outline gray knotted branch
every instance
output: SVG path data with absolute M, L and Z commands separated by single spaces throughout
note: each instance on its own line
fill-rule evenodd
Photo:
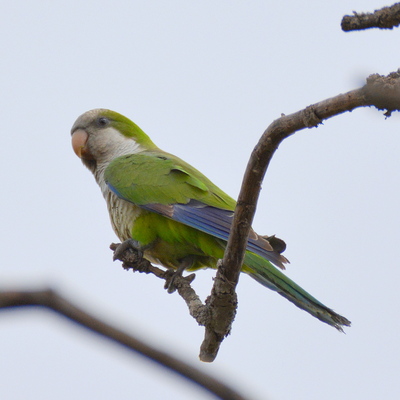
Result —
M 376 10 L 372 13 L 359 13 L 353 11 L 354 15 L 348 15 L 344 16 L 342 20 L 341 25 L 343 31 L 363 30 L 372 28 L 387 29 L 392 29 L 400 24 L 400 3 L 396 3 L 389 7 L 383 7 L 382 9 Z

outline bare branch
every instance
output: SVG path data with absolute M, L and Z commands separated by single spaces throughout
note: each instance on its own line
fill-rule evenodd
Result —
M 385 116 L 390 117 L 393 111 L 399 111 L 400 103 L 400 69 L 396 72 L 391 72 L 388 76 L 384 76 L 377 74 L 370 75 L 367 79 L 367 83 L 364 88 L 365 93 L 368 103 L 380 110 L 387 110 L 384 114 Z
M 247 244 L 247 240 L 254 216 L 263 178 L 274 153 L 282 141 L 297 131 L 307 128 L 317 127 L 324 120 L 347 111 L 351 111 L 355 108 L 374 105 L 378 108 L 387 110 L 387 117 L 394 110 L 400 110 L 400 75 L 397 71 L 386 77 L 376 74 L 369 77 L 366 84 L 363 88 L 354 90 L 317 103 L 290 115 L 281 117 L 273 122 L 264 133 L 253 151 L 246 169 L 236 208 L 228 242 L 222 263 L 218 269 L 216 278 L 208 304 L 211 315 L 210 323 L 206 325 L 205 338 L 201 347 L 200 358 L 204 361 L 212 361 L 216 356 L 221 342 L 230 332 L 235 313 L 237 301 L 235 290 L 241 269 Z
M 373 28 L 388 29 L 392 29 L 400 24 L 400 3 L 397 3 L 389 7 L 385 7 L 379 10 L 375 10 L 374 13 L 358 13 L 353 11 L 354 15 L 351 16 L 347 15 L 343 17 L 341 24 L 342 30 L 344 31 L 363 30 Z
M 0 291 L 0 309 L 25 306 L 40 306 L 48 308 L 58 313 L 81 326 L 121 345 L 128 349 L 153 361 L 184 377 L 194 383 L 207 390 L 221 399 L 228 400 L 246 400 L 246 398 L 221 381 L 164 352 L 160 351 L 129 334 L 110 325 L 77 307 L 51 289 L 39 291 Z
M 189 309 L 190 314 L 201 326 L 205 326 L 210 317 L 207 306 L 203 305 L 199 297 L 191 286 L 190 284 L 196 275 L 192 274 L 187 277 L 175 276 L 174 281 L 174 285 L 180 295 L 185 301 Z M 122 266 L 126 270 L 132 270 L 133 272 L 150 273 L 161 279 L 167 280 L 170 274 L 170 271 L 166 271 L 154 266 L 147 260 L 137 254 L 132 248 L 128 248 L 117 258 L 123 262 Z M 109 248 L 114 251 L 118 248 L 119 244 L 112 243 Z
M 220 345 L 226 336 L 230 334 L 232 324 L 236 315 L 237 303 L 237 295 L 235 291 L 238 279 L 230 281 L 227 277 L 234 267 L 225 269 L 224 265 L 230 266 L 220 261 L 219 265 L 210 297 L 207 299 L 207 303 L 210 316 L 205 326 L 205 336 L 200 349 L 199 357 L 201 361 L 208 362 L 212 362 L 216 358 Z M 243 262 L 240 263 L 239 273 Z M 238 262 L 239 260 L 234 260 Z
M 237 296 L 235 290 L 239 277 L 247 244 L 247 239 L 254 216 L 263 178 L 274 153 L 282 141 L 294 133 L 303 129 L 317 127 L 324 120 L 359 107 L 374 106 L 381 110 L 386 110 L 385 116 L 389 116 L 395 110 L 400 110 L 400 72 L 393 72 L 386 77 L 375 74 L 368 77 L 367 84 L 363 87 L 334 97 L 309 106 L 302 110 L 275 120 L 267 129 L 262 136 L 253 151 L 246 169 L 233 220 L 230 235 L 223 259 L 219 264 L 211 294 L 204 305 L 190 285 L 194 275 L 186 277 L 176 277 L 176 286 L 179 293 L 187 303 L 190 313 L 200 325 L 205 326 L 205 336 L 200 349 L 200 360 L 211 363 L 217 355 L 221 343 L 230 332 L 237 308 Z M 153 266 L 147 261 L 140 258 L 129 248 L 119 259 L 123 262 L 123 268 L 146 273 L 152 273 L 162 279 L 168 279 L 169 272 Z M 112 244 L 110 249 L 115 250 L 118 245 Z

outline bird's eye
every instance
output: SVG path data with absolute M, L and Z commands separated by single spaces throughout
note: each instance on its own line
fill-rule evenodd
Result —
M 109 122 L 109 119 L 105 117 L 99 117 L 97 120 L 97 122 L 98 126 L 103 127 L 107 126 Z

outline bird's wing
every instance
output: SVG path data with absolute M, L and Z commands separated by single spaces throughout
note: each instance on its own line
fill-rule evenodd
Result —
M 106 169 L 105 174 L 105 180 L 110 189 L 119 197 L 145 209 L 162 215 L 202 231 L 225 241 L 228 239 L 234 213 L 235 201 L 226 194 L 201 173 L 180 159 L 163 152 L 145 152 L 120 157 L 112 161 Z M 251 231 L 247 249 L 271 261 L 276 265 L 283 267 L 284 258 L 270 244 L 266 239 Z

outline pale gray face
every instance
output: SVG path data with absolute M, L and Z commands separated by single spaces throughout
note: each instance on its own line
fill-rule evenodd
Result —
M 96 126 L 100 128 L 107 125 L 109 122 L 109 118 L 105 117 L 108 110 L 104 109 L 94 109 L 89 111 L 88 111 L 78 117 L 71 129 L 71 136 L 75 130 L 80 129 L 87 129 L 91 126 Z
M 128 154 L 133 154 L 143 150 L 134 139 L 123 135 L 113 127 L 112 121 L 107 115 L 108 110 L 102 109 L 96 109 L 87 112 L 78 117 L 71 130 L 72 140 L 72 145 L 75 152 L 82 161 L 93 173 L 99 164 L 107 164 L 117 157 Z

